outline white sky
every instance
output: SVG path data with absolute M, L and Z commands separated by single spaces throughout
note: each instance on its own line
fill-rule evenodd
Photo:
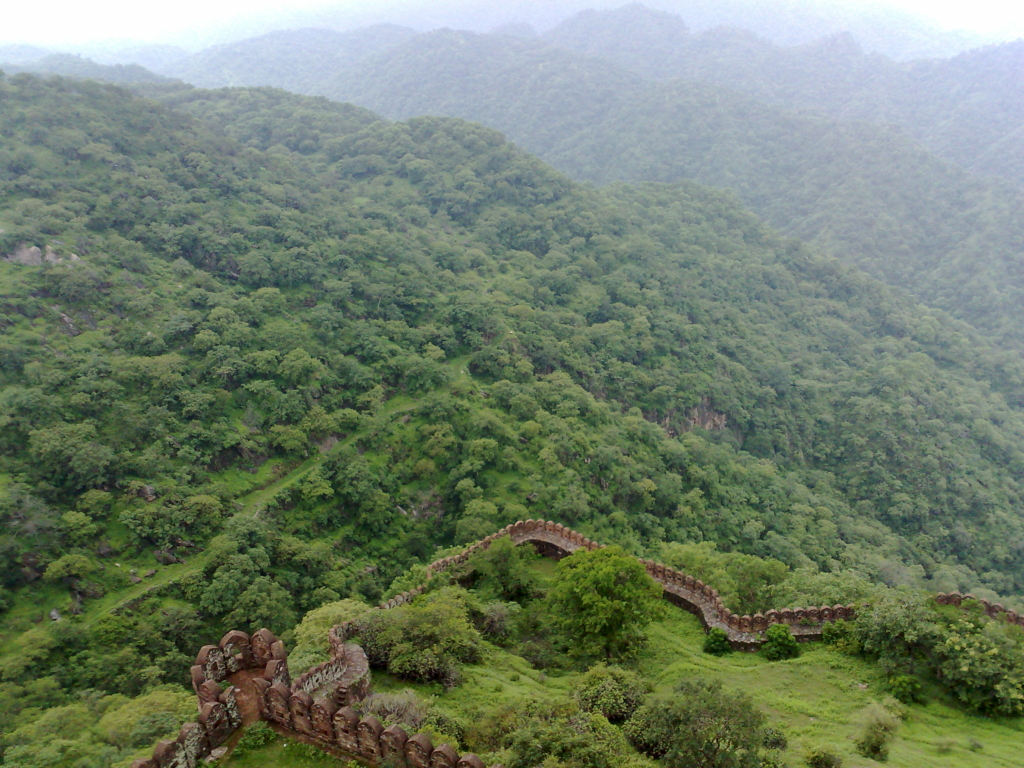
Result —
M 146 0 L 4 0 L 0 14 L 0 43 L 21 43 L 54 47 L 104 40 L 132 40 L 148 42 L 174 42 L 188 47 L 191 35 L 196 48 L 205 42 L 206 33 L 228 22 L 262 15 L 329 6 L 346 5 L 363 14 L 383 7 L 403 4 L 426 5 L 426 1 L 406 0 L 173 0 L 169 2 Z M 962 28 L 1009 38 L 1024 35 L 1024 2 L 1016 0 L 875 0 L 874 3 L 899 7 L 932 19 L 948 29 Z M 436 0 L 442 6 L 445 0 Z

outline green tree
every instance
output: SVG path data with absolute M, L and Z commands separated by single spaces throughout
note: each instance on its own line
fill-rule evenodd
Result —
M 531 546 L 516 546 L 510 537 L 502 537 L 492 542 L 489 548 L 472 556 L 467 563 L 468 576 L 477 592 L 485 596 L 498 599 L 523 603 L 535 598 L 540 594 L 538 579 L 530 564 L 539 558 Z
M 573 694 L 581 709 L 588 712 L 599 713 L 613 723 L 625 721 L 641 706 L 645 697 L 649 690 L 649 686 L 637 673 L 614 666 L 609 666 L 601 663 L 591 668 L 579 681 L 574 688 Z
M 233 626 L 243 627 L 253 630 L 265 627 L 277 633 L 281 633 L 293 626 L 296 619 L 291 595 L 281 586 L 266 576 L 259 576 L 250 583 L 237 599 L 232 610 L 226 615 L 226 622 Z
M 620 547 L 612 546 L 591 550 L 580 549 L 559 562 L 554 580 L 546 599 L 549 613 L 553 622 L 565 639 L 572 655 L 616 659 L 637 651 L 646 642 L 646 629 L 650 622 L 662 614 L 661 587 L 649 577 L 643 566 L 636 558 L 625 555 Z
M 703 651 L 709 654 L 719 656 L 731 653 L 733 649 L 729 642 L 728 634 L 725 630 L 717 627 L 712 627 L 708 631 L 703 644 Z
M 652 697 L 626 724 L 624 732 L 638 750 L 661 761 L 668 768 L 765 768 L 769 765 L 764 750 L 766 734 L 765 719 L 746 695 L 725 691 L 719 683 L 697 679 L 681 681 L 672 694 Z
M 49 581 L 63 581 L 68 583 L 97 571 L 97 565 L 86 556 L 78 554 L 66 554 L 48 565 L 44 574 L 44 578 Z
M 456 588 L 447 588 L 420 597 L 414 604 L 401 606 L 387 611 L 373 611 L 360 618 L 358 624 L 361 641 L 371 662 L 398 676 L 419 681 L 439 681 L 448 686 L 456 685 L 460 678 L 459 664 L 476 660 L 479 656 L 479 634 L 470 622 L 465 591 Z

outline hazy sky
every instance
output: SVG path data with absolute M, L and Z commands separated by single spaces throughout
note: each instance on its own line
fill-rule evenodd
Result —
M 339 0 L 179 0 L 160 2 L 140 0 L 8 0 L 0 18 L 0 42 L 32 44 L 55 47 L 72 43 L 117 39 L 188 44 L 190 34 L 213 29 L 249 17 L 339 4 Z M 1004 38 L 1024 35 L 1024 3 L 1016 0 L 882 0 L 885 4 L 909 10 L 932 19 L 948 29 L 960 28 L 999 35 Z M 378 8 L 406 3 L 422 6 L 425 0 L 341 0 L 340 4 L 348 5 L 364 14 Z

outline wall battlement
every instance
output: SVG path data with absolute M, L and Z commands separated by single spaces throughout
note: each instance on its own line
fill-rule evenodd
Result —
M 250 635 L 240 631 L 227 632 L 218 645 L 203 646 L 190 673 L 197 700 L 197 721 L 183 725 L 176 740 L 160 742 L 150 758 L 133 762 L 132 768 L 197 768 L 203 760 L 224 743 L 244 724 L 243 707 L 254 703 L 259 718 L 275 724 L 278 729 L 337 754 L 351 757 L 374 767 L 386 762 L 407 768 L 486 768 L 482 760 L 475 754 L 460 754 L 447 743 L 435 747 L 429 734 L 409 734 L 398 724 L 385 728 L 373 714 L 362 717 L 352 708 L 372 693 L 368 659 L 360 646 L 349 642 L 337 626 L 329 634 L 332 658 L 291 680 L 285 647 L 267 628 Z
M 267 628 L 250 635 L 237 630 L 228 632 L 217 645 L 203 646 L 190 673 L 197 700 L 197 721 L 183 725 L 176 740 L 160 742 L 149 759 L 136 761 L 131 768 L 194 768 L 244 724 L 240 703 L 253 699 L 260 718 L 332 752 L 348 755 L 375 767 L 387 761 L 408 768 L 485 768 L 483 761 L 475 754 L 460 755 L 449 744 L 434 746 L 428 734 L 409 735 L 398 724 L 385 728 L 373 714 L 361 718 L 354 707 L 372 693 L 368 659 L 359 645 L 349 642 L 356 630 L 350 621 L 331 628 L 328 634 L 331 658 L 292 680 L 288 669 L 286 648 Z M 820 640 L 825 623 L 856 616 L 853 605 L 789 608 L 740 617 L 725 606 L 716 590 L 691 576 L 642 558 L 647 573 L 662 586 L 664 598 L 697 616 L 706 631 L 715 626 L 724 630 L 735 649 L 754 651 L 762 644 L 764 631 L 773 624 L 788 624 L 798 641 Z M 603 546 L 576 532 L 551 521 L 526 520 L 517 522 L 453 555 L 434 562 L 427 567 L 428 579 L 465 562 L 500 538 L 508 537 L 517 545 L 529 543 L 544 555 L 558 560 L 579 549 L 595 550 Z M 1024 627 L 1024 616 L 983 599 L 955 592 L 937 594 L 935 599 L 939 604 L 960 606 L 965 601 L 976 601 L 990 618 L 1001 615 L 1010 622 Z M 378 610 L 388 610 L 410 603 L 428 588 L 422 585 L 379 604 Z

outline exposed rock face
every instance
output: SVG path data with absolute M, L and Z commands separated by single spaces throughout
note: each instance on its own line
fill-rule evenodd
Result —
M 726 415 L 711 408 L 710 399 L 704 396 L 699 405 L 691 409 L 687 417 L 685 422 L 687 430 L 697 428 L 709 430 L 722 430 L 726 428 Z
M 25 266 L 40 266 L 43 262 L 43 256 L 41 250 L 36 246 L 29 247 L 25 244 L 20 244 L 13 254 L 6 257 L 6 261 Z
M 6 261 L 24 266 L 40 266 L 45 263 L 54 264 L 65 262 L 65 258 L 59 255 L 48 245 L 42 250 L 37 246 L 30 246 L 26 243 L 21 243 L 14 252 L 6 257 Z M 80 261 L 80 257 L 70 252 L 66 259 L 70 261 Z

